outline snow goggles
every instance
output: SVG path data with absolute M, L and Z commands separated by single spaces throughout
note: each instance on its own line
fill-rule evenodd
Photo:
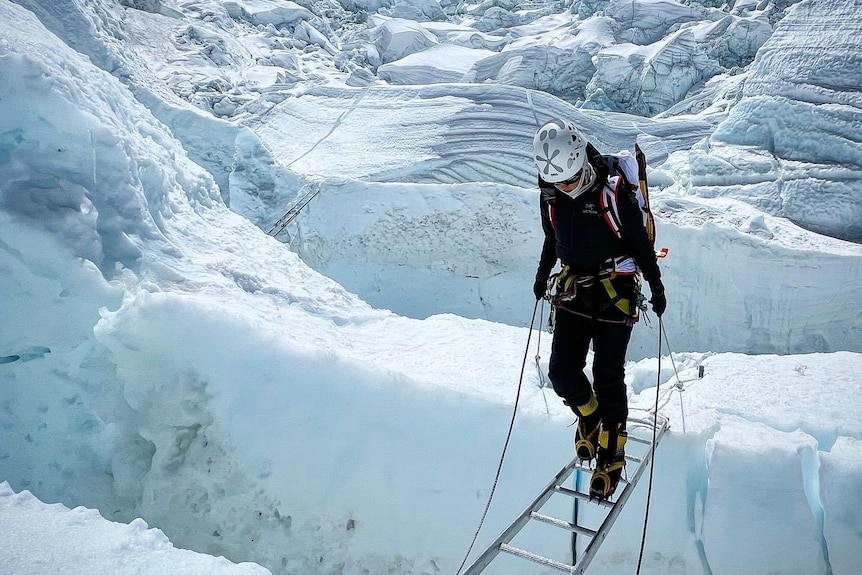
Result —
M 595 172 L 587 162 L 582 169 L 573 176 L 565 181 L 556 183 L 557 190 L 562 193 L 573 199 L 577 198 L 588 189 L 589 189 L 595 179 Z M 570 187 L 572 189 L 562 189 Z
M 561 182 L 559 182 L 555 185 L 564 186 L 569 186 L 577 184 L 580 182 L 584 174 L 584 169 L 582 169 L 579 171 L 570 178 Z

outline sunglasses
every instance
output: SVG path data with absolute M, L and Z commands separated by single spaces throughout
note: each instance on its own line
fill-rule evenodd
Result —
M 555 185 L 562 186 L 570 186 L 579 183 L 582 178 L 584 173 L 583 169 L 578 171 L 575 175 L 565 181 L 559 182 Z

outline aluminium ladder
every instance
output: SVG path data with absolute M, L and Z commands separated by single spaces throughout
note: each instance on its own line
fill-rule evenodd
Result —
M 277 237 L 282 231 L 296 219 L 302 209 L 306 207 L 321 191 L 321 185 L 318 181 L 310 184 L 305 184 L 298 194 L 302 193 L 302 195 L 276 223 L 271 226 L 267 234 L 273 237 Z
M 466 570 L 462 575 L 479 575 L 502 552 L 552 568 L 571 575 L 582 575 L 595 555 L 634 489 L 637 482 L 649 465 L 653 454 L 668 426 L 667 418 L 657 416 L 656 422 L 633 418 L 628 418 L 627 427 L 626 459 L 628 464 L 635 464 L 633 472 L 623 476 L 619 483 L 623 488 L 608 500 L 591 500 L 588 493 L 564 487 L 563 483 L 576 469 L 591 472 L 591 468 L 581 464 L 577 456 L 562 469 L 539 495 Z M 573 532 L 573 565 L 545 557 L 511 545 L 511 540 L 531 521 L 536 521 Z M 542 507 L 556 492 L 574 498 L 574 513 L 573 522 L 562 520 L 540 513 Z M 603 508 L 606 514 L 599 528 L 595 530 L 579 525 L 578 518 L 578 502 L 591 502 Z M 590 540 L 582 553 L 578 556 L 576 541 L 578 534 Z M 626 465 L 626 470 L 630 471 L 630 465 Z

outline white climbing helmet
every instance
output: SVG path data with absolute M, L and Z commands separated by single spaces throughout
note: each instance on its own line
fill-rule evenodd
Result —
M 534 160 L 540 175 L 543 180 L 550 183 L 561 183 L 571 179 L 575 176 L 584 168 L 587 159 L 586 154 L 587 140 L 572 123 L 559 119 L 554 119 L 544 124 L 536 133 L 533 140 L 534 150 Z

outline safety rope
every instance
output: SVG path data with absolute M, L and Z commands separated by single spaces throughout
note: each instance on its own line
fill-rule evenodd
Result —
M 655 410 L 653 416 L 653 436 L 651 448 L 650 465 L 650 469 L 646 502 L 643 530 L 636 573 L 636 575 L 640 575 L 645 545 L 651 498 L 653 483 L 655 463 L 655 453 L 657 437 L 658 416 L 659 404 L 659 394 L 661 379 L 661 364 L 662 342 L 663 322 L 660 315 L 658 318 L 659 325 L 658 346 L 658 365 L 656 385 L 656 401 Z
M 534 356 L 534 360 L 539 380 L 539 387 L 541 388 L 550 387 L 549 382 L 544 374 L 540 364 L 541 356 L 541 341 L 542 331 L 541 326 L 538 331 L 537 340 L 536 355 Z M 544 305 L 546 298 L 544 297 L 539 300 L 541 303 L 541 307 L 539 313 L 540 320 L 544 315 Z
M 688 388 L 683 384 L 695 382 L 703 377 L 703 367 L 699 365 L 699 371 L 697 377 L 682 380 L 680 376 L 680 372 L 674 357 L 674 353 L 663 324 L 660 324 L 659 331 L 663 336 L 668 355 L 672 365 L 674 373 L 673 377 L 677 382 L 660 393 L 660 399 L 657 406 L 645 411 L 650 414 L 654 411 L 662 411 L 672 400 L 674 393 L 679 392 L 682 429 L 684 434 L 686 430 L 686 419 L 682 397 L 682 392 Z
M 656 411 L 660 411 L 669 404 L 675 392 L 679 393 L 682 430 L 684 434 L 686 431 L 686 418 L 682 396 L 682 392 L 689 388 L 684 384 L 694 384 L 703 377 L 703 366 L 698 363 L 698 371 L 695 377 L 684 380 L 680 379 L 680 372 L 674 357 L 674 353 L 663 324 L 660 324 L 660 332 L 663 336 L 669 358 L 672 364 L 674 372 L 675 384 L 662 393 L 660 404 Z
M 512 433 L 521 393 L 522 386 L 525 368 L 529 351 L 531 338 L 537 310 L 539 305 L 539 300 L 537 300 L 533 310 L 530 325 L 524 356 L 521 367 L 516 397 L 508 430 L 493 483 L 486 505 L 469 547 L 462 562 L 457 571 L 456 575 L 460 575 L 475 544 L 479 534 L 485 521 L 497 486 Z
M 539 381 L 539 386 L 546 409 L 546 413 L 550 419 L 550 411 L 545 390 L 546 387 L 551 387 L 550 383 L 547 379 L 540 365 L 541 355 L 541 341 L 542 331 L 541 326 L 538 331 L 536 353 L 534 359 Z M 539 313 L 540 321 L 544 314 L 544 303 L 547 298 L 543 297 L 541 300 L 541 307 Z
M 665 343 L 666 343 L 670 359 L 673 367 L 676 380 L 676 384 L 671 388 L 670 392 L 679 391 L 682 428 L 684 434 L 686 431 L 686 420 L 683 401 L 681 392 L 685 389 L 682 381 L 679 376 L 679 372 L 674 359 L 672 349 L 666 333 L 661 322 L 659 323 L 660 333 L 660 338 L 663 333 Z M 670 402 L 670 393 L 668 396 L 667 402 Z

